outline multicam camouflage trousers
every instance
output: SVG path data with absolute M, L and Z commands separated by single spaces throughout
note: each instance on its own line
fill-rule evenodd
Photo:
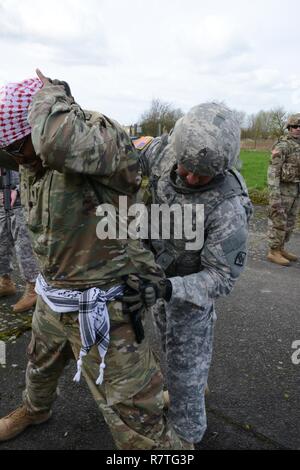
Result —
M 0 205 L 0 276 L 6 275 L 10 275 L 13 270 L 12 263 L 14 248 L 15 250 L 18 263 L 23 279 L 27 282 L 35 282 L 38 272 L 38 267 L 36 259 L 32 249 L 30 237 L 26 225 L 22 207 L 16 207 L 8 212 L 4 210 L 3 205 Z
M 186 302 L 171 301 L 167 303 L 159 300 L 153 309 L 154 319 L 162 338 L 162 348 L 166 364 L 166 380 L 170 398 L 169 417 L 172 426 L 180 437 L 186 441 L 192 443 L 200 442 L 206 430 L 207 425 L 205 405 L 205 392 L 212 355 L 214 322 L 216 317 L 212 303 L 204 308 L 199 308 Z
M 270 199 L 268 226 L 268 231 L 269 247 L 274 250 L 279 249 L 284 246 L 284 244 L 288 242 L 295 227 L 299 211 L 300 193 L 300 184 L 294 183 L 281 183 L 281 196 L 280 201 L 276 200 Z
M 106 357 L 106 366 L 103 385 L 99 386 L 95 383 L 98 377 L 100 360 L 98 350 L 95 346 L 83 360 L 82 372 L 96 402 L 110 429 L 118 449 L 184 449 L 184 445 L 173 429 L 167 427 L 163 413 L 162 374 L 145 339 L 139 346 L 136 342 L 133 331 L 122 311 L 122 304 L 116 301 L 108 303 L 111 327 L 109 348 Z M 56 398 L 58 380 L 70 358 L 78 357 L 81 345 L 78 320 L 78 313 L 57 314 L 53 312 L 39 296 L 32 324 L 32 338 L 28 348 L 29 360 L 26 373 L 26 388 L 23 395 L 24 403 L 31 413 L 49 410 Z

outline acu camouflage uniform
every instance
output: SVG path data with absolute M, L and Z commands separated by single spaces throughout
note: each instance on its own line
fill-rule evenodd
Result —
M 269 228 L 268 232 L 269 244 L 270 249 L 275 250 L 283 248 L 284 244 L 288 242 L 295 226 L 299 210 L 300 190 L 300 141 L 289 135 L 280 138 L 278 142 L 273 147 L 268 174 L 269 198 L 269 218 L 268 222 Z
M 83 290 L 93 287 L 99 287 L 104 290 L 123 283 L 122 276 L 131 273 L 142 273 L 146 278 L 161 277 L 162 272 L 155 262 L 152 254 L 141 246 L 140 241 L 97 239 L 96 228 L 101 218 L 96 215 L 96 208 L 101 203 L 109 203 L 118 208 L 118 197 L 125 194 L 128 198 L 128 207 L 134 201 L 141 179 L 138 160 L 129 138 L 119 124 L 98 113 L 85 112 L 67 95 L 62 87 L 49 84 L 35 95 L 30 108 L 29 119 L 32 130 L 31 138 L 37 155 L 41 158 L 44 167 L 41 173 L 35 174 L 26 168 L 22 168 L 21 196 L 27 210 L 27 218 L 33 241 L 33 246 L 41 265 L 41 271 L 48 284 L 57 288 Z M 119 449 L 130 449 L 181 448 L 181 441 L 172 430 L 167 429 L 163 414 L 162 375 L 146 340 L 141 344 L 137 344 L 128 316 L 123 314 L 120 302 L 108 302 L 111 326 L 111 338 L 107 355 L 104 383 L 98 387 L 95 383 L 98 375 L 100 359 L 96 348 L 83 361 L 83 372 L 94 397 L 110 428 Z M 24 396 L 24 402 L 30 412 L 40 412 L 50 409 L 55 398 L 58 379 L 72 352 L 77 356 L 80 348 L 78 315 L 73 313 L 60 315 L 50 310 L 39 297 L 34 315 Z M 2 151 L 4 159 L 8 156 Z
M 4 207 L 3 190 L 5 183 L 5 179 L 9 177 L 11 189 L 19 189 L 19 174 L 15 171 L 11 171 L 9 176 L 9 170 L 3 170 L 7 173 L 0 177 L 0 192 L 2 196 L 0 200 L 0 276 L 9 275 L 13 272 L 13 267 L 12 263 L 15 250 L 17 260 L 22 277 L 27 283 L 31 283 L 35 282 L 38 272 L 38 268 L 37 261 L 32 249 L 29 233 L 26 225 L 23 208 L 22 208 L 19 194 L 13 207 L 7 212 Z
M 158 263 L 162 266 L 172 283 L 173 291 L 169 304 L 160 300 L 154 308 L 154 314 L 161 330 L 167 362 L 167 382 L 170 398 L 170 408 L 169 412 L 171 423 L 179 435 L 188 442 L 200 442 L 206 429 L 206 417 L 204 396 L 212 354 L 213 326 L 216 318 L 214 306 L 215 299 L 229 294 L 244 268 L 247 249 L 246 245 L 249 218 L 252 211 L 252 207 L 243 179 L 239 173 L 230 169 L 238 154 L 239 146 L 239 127 L 233 127 L 237 132 L 232 132 L 232 119 L 227 109 L 209 102 L 194 108 L 176 124 L 173 134 L 169 137 L 157 138 L 141 155 L 144 170 L 150 177 L 150 185 L 155 203 L 172 205 L 177 204 L 203 204 L 205 219 L 204 224 L 205 232 L 203 249 L 196 251 L 188 251 L 185 247 L 187 240 L 152 240 L 152 246 Z M 208 185 L 195 188 L 186 185 L 176 172 L 176 160 L 195 174 L 217 174 Z

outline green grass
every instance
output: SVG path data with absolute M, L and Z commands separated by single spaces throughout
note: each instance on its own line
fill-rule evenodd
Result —
M 270 157 L 270 153 L 265 151 L 245 150 L 241 150 L 240 159 L 241 157 L 242 167 L 241 172 L 244 177 L 253 203 L 258 204 L 268 204 L 267 174 L 267 171 Z
M 248 189 L 255 189 L 262 190 L 267 187 L 267 172 L 270 156 L 269 152 L 257 151 L 242 150 L 240 156 L 242 163 L 242 167 L 241 172 L 245 179 L 248 187 Z

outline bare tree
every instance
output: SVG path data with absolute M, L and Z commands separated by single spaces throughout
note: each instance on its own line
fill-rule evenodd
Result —
M 288 117 L 288 113 L 284 110 L 283 106 L 266 111 L 262 110 L 255 114 L 248 116 L 246 126 L 242 130 L 242 138 L 249 138 L 253 139 L 256 147 L 257 141 L 260 139 L 265 139 L 279 137 L 284 133 L 285 128 L 285 124 Z
M 165 102 L 158 99 L 153 99 L 149 110 L 143 113 L 140 118 L 140 124 L 142 128 L 144 134 L 155 136 L 161 135 L 162 132 L 169 132 L 174 126 L 176 122 L 179 118 L 183 116 L 183 112 L 180 108 L 174 109 L 171 103 Z
M 270 111 L 270 135 L 273 137 L 279 137 L 284 133 L 285 127 L 286 122 L 288 117 L 288 113 L 286 111 L 283 107 L 279 107 Z

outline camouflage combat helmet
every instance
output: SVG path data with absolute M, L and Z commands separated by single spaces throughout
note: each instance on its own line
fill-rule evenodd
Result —
M 240 150 L 240 125 L 233 112 L 224 105 L 215 103 L 205 103 L 194 107 L 182 118 L 177 121 L 170 139 L 170 143 L 174 146 L 174 150 L 176 155 L 177 163 L 183 165 L 185 169 L 196 174 L 202 175 L 213 176 L 222 173 L 227 169 L 232 168 L 237 160 Z
M 288 119 L 286 124 L 286 128 L 289 129 L 290 126 L 296 125 L 300 125 L 300 113 L 296 113 L 298 114 L 291 115 Z

